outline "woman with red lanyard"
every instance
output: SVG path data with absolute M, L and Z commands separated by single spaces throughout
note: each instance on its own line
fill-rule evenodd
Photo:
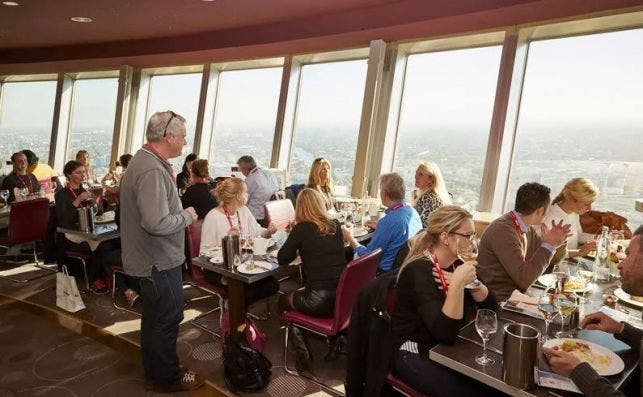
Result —
M 247 190 L 245 182 L 239 178 L 232 177 L 220 183 L 213 191 L 214 196 L 219 204 L 206 215 L 202 225 L 200 251 L 205 251 L 221 245 L 222 238 L 229 234 L 237 234 L 246 238 L 263 237 L 270 237 L 276 230 L 275 224 L 270 224 L 267 229 L 260 226 L 246 205 L 248 198 Z M 278 281 L 273 277 L 268 277 L 246 286 L 245 291 L 245 302 L 246 306 L 275 294 L 279 288 Z M 225 282 L 220 275 L 204 269 L 204 275 L 207 281 L 215 285 L 224 286 Z
M 56 218 L 57 226 L 69 229 L 78 229 L 78 208 L 88 201 L 93 199 L 92 194 L 83 188 L 82 184 L 86 179 L 86 172 L 85 167 L 80 161 L 72 160 L 65 164 L 63 172 L 67 180 L 67 186 L 57 192 L 55 196 L 56 208 Z M 92 284 L 93 291 L 97 293 L 108 293 L 108 287 L 106 282 L 108 275 L 102 265 L 102 258 L 105 254 L 109 244 L 85 241 L 80 236 L 59 234 L 58 241 L 59 249 L 91 253 L 91 260 L 87 265 L 87 273 L 89 280 Z M 58 258 L 63 258 L 64 254 L 60 253 Z
M 415 239 L 406 258 L 399 271 L 395 294 L 395 306 L 391 322 L 394 342 L 393 371 L 396 376 L 423 394 L 434 396 L 476 395 L 495 394 L 484 385 L 429 360 L 429 350 L 437 344 L 453 344 L 456 340 L 459 329 L 472 319 L 479 308 L 496 309 L 496 299 L 483 283 L 479 283 L 475 289 L 468 289 L 464 287 L 476 279 L 476 261 L 463 262 L 458 259 L 458 247 L 469 243 L 475 232 L 471 214 L 458 206 L 448 205 L 439 208 L 431 214 L 425 232 Z

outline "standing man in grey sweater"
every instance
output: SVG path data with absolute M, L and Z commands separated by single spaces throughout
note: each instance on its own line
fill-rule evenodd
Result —
M 127 274 L 138 278 L 141 290 L 140 294 L 143 305 L 141 325 L 141 340 L 142 360 L 147 388 L 162 392 L 173 392 L 198 388 L 204 383 L 201 377 L 180 367 L 176 347 L 179 325 L 183 318 L 182 265 L 185 261 L 184 250 L 184 229 L 198 218 L 192 207 L 183 210 L 177 191 L 172 166 L 167 160 L 179 156 L 186 141 L 185 119 L 171 111 L 152 114 L 146 132 L 147 143 L 133 157 L 121 182 L 120 202 L 121 206 L 120 219 L 123 267 Z

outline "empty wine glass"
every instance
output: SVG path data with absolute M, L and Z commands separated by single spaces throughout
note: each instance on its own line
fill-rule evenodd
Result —
M 475 359 L 478 364 L 483 366 L 495 363 L 494 359 L 486 354 L 486 345 L 488 341 L 497 331 L 497 317 L 494 311 L 486 309 L 478 309 L 475 322 L 476 330 L 483 341 L 483 351 L 482 355 L 476 357 Z
M 544 332 L 541 337 L 541 340 L 543 343 L 549 339 L 549 326 L 554 316 L 558 313 L 558 309 L 554 305 L 554 298 L 555 294 L 553 289 L 548 289 L 538 300 L 538 308 L 540 312 L 544 319 L 545 324 L 545 328 Z
M 81 184 L 82 188 L 88 192 L 91 187 L 91 185 L 88 180 L 84 180 Z
M 456 240 L 456 247 L 459 259 L 463 261 L 463 262 L 474 261 L 477 259 L 478 253 L 478 244 L 476 240 L 475 235 L 472 235 L 468 242 L 461 244 L 459 239 Z M 480 281 L 476 278 L 475 280 L 465 286 L 465 288 L 472 289 L 478 288 L 480 285 Z

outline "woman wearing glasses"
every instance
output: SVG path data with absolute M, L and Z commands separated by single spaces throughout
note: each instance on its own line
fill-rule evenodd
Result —
M 478 283 L 475 289 L 464 288 L 476 279 L 476 261 L 461 262 L 458 257 L 458 249 L 469 244 L 474 235 L 474 226 L 471 214 L 458 206 L 448 205 L 439 208 L 432 213 L 425 231 L 414 242 L 399 272 L 395 293 L 395 308 L 391 317 L 395 351 L 393 362 L 393 370 L 398 377 L 423 394 L 434 396 L 477 395 L 484 391 L 484 386 L 429 360 L 429 349 L 438 344 L 454 344 L 459 330 L 475 315 L 477 308 L 496 309 L 495 298 L 483 283 Z
M 309 175 L 308 183 L 307 187 L 317 190 L 321 194 L 325 204 L 326 210 L 331 210 L 334 206 L 334 200 L 333 196 L 334 192 L 334 188 L 331 173 L 331 163 L 326 159 L 322 157 L 314 160 Z

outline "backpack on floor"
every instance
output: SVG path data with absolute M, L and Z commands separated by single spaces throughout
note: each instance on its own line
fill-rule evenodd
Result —
M 272 364 L 263 354 L 250 347 L 243 341 L 236 341 L 230 334 L 226 334 L 223 349 L 224 378 L 227 386 L 233 392 L 239 391 L 244 392 L 256 392 L 265 388 L 270 381 Z

